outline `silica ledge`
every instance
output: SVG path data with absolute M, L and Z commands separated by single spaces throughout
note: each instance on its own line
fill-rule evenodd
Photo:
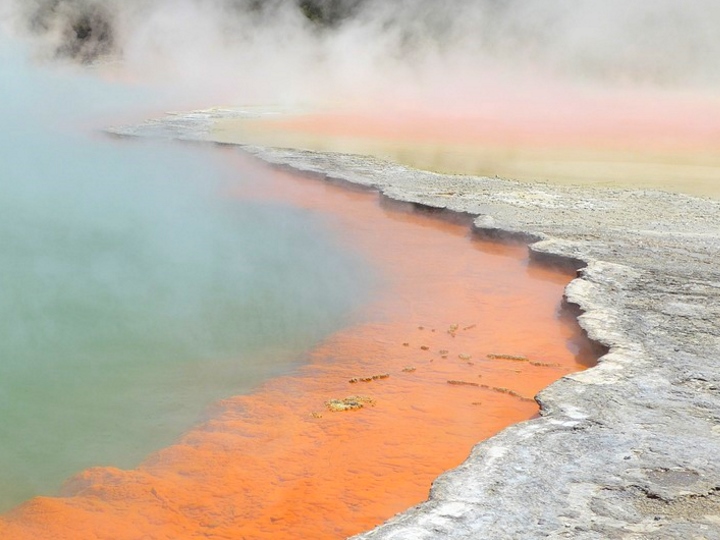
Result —
M 494 178 L 435 174 L 364 156 L 238 145 L 240 149 L 271 164 L 380 191 L 384 197 L 422 207 L 473 215 L 473 231 L 486 238 L 527 242 L 532 259 L 573 267 L 579 274 L 566 288 L 565 301 L 580 307 L 579 324 L 605 352 L 596 367 L 564 377 L 538 394 L 542 416 L 513 426 L 476 445 L 465 463 L 435 479 L 427 501 L 398 515 L 371 531 L 355 536 L 353 540 L 498 539 L 540 538 L 607 539 L 702 538 L 720 540 L 720 257 L 720 201 L 649 190 L 606 189 L 517 182 Z M 217 109 L 172 115 L 137 126 L 110 129 L 111 133 L 212 142 L 212 124 L 219 119 L 244 116 L 241 110 Z

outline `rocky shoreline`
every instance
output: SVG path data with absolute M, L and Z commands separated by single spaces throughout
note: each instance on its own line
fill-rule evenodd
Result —
M 436 479 L 427 502 L 400 514 L 375 530 L 353 537 L 358 540 L 573 538 L 582 539 L 720 538 L 720 282 L 720 201 L 647 190 L 599 189 L 523 183 L 491 178 L 444 175 L 416 170 L 368 157 L 238 145 L 243 150 L 271 164 L 375 189 L 387 197 L 428 209 L 447 210 L 474 216 L 474 232 L 490 237 L 527 241 L 532 257 L 575 266 L 579 275 L 566 289 L 566 301 L 580 308 L 579 322 L 591 339 L 607 350 L 596 368 L 566 376 L 537 395 L 542 417 L 513 426 L 477 445 L 464 464 Z M 110 129 L 110 133 L 212 142 L 212 125 L 218 119 L 247 116 L 246 111 L 216 110 L 171 115 L 139 126 Z

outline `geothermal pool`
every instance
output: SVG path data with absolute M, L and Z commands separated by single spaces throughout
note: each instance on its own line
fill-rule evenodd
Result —
M 338 538 L 360 532 L 425 499 L 432 479 L 464 460 L 475 443 L 538 413 L 532 396 L 557 378 L 592 364 L 594 355 L 572 318 L 559 309 L 563 288 L 574 274 L 529 264 L 524 247 L 494 244 L 473 239 L 467 222 L 381 199 L 378 195 L 275 170 L 233 151 L 105 138 L 88 130 L 104 101 L 132 106 L 137 97 L 99 81 L 42 74 L 13 61 L 3 63 L 4 123 L 14 128 L 3 132 L 3 255 L 0 271 L 3 301 L 0 377 L 0 507 L 0 536 L 7 540 L 49 537 L 66 539 L 164 537 Z M 336 413 L 327 405 L 348 398 L 363 408 Z
M 231 151 L 218 152 L 226 162 L 256 179 L 226 187 L 224 198 L 262 206 L 270 203 L 316 217 L 376 272 L 375 291 L 356 308 L 354 320 L 297 356 L 303 364 L 244 393 L 225 388 L 226 396 L 207 411 L 204 421 L 130 471 L 109 467 L 92 468 L 67 481 L 59 498 L 34 499 L 0 520 L 0 531 L 5 539 L 33 538 L 50 532 L 58 538 L 91 538 L 100 530 L 117 538 L 193 536 L 271 538 L 338 538 L 357 533 L 426 498 L 433 478 L 462 461 L 476 442 L 538 412 L 532 395 L 559 377 L 592 364 L 595 357 L 572 319 L 560 311 L 561 290 L 573 275 L 528 264 L 524 248 L 481 242 L 471 237 L 467 224 L 442 220 L 396 203 L 379 201 L 377 195 L 273 170 Z M 334 413 L 326 406 L 330 400 L 350 398 L 365 405 L 360 409 Z
M 92 465 L 136 466 L 145 455 L 170 443 L 203 416 L 205 408 L 218 399 L 246 391 L 268 377 L 286 371 L 301 359 L 303 351 L 353 318 L 352 313 L 372 291 L 371 271 L 359 257 L 348 251 L 315 215 L 272 202 L 230 200 L 222 194 L 228 181 L 235 187 L 255 180 L 247 170 L 225 167 L 210 153 L 159 144 L 123 144 L 78 128 L 78 120 L 106 107 L 143 102 L 144 96 L 85 77 L 72 78 L 35 71 L 16 58 L 5 57 L 0 69 L 2 101 L 0 232 L 0 360 L 0 510 L 6 510 L 34 495 L 54 495 L 66 478 Z

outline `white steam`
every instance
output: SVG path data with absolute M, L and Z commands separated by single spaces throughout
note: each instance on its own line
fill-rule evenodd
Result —
M 124 75 L 170 80 L 185 91 L 207 92 L 240 102 L 306 102 L 355 99 L 381 101 L 389 98 L 435 100 L 482 92 L 483 86 L 502 80 L 504 85 L 559 81 L 606 86 L 636 86 L 713 91 L 720 87 L 720 4 L 715 0 L 465 0 L 316 0 L 314 6 L 333 7 L 336 17 L 325 25 L 312 20 L 296 0 L 253 1 L 242 0 L 6 0 L 1 14 L 6 28 L 31 37 L 49 56 L 68 48 L 62 41 L 77 38 L 77 22 L 88 14 L 109 21 L 112 42 L 85 40 L 82 47 L 99 47 L 102 55 L 120 58 Z M 38 6 L 54 6 L 38 30 Z M 91 58 L 96 51 L 83 49 L 82 59 Z

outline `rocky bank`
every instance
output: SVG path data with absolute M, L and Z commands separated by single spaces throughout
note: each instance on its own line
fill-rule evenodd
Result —
M 424 208 L 472 214 L 477 235 L 526 241 L 534 259 L 575 266 L 579 275 L 566 289 L 566 301 L 580 308 L 579 322 L 591 339 L 607 350 L 594 369 L 566 376 L 537 395 L 542 417 L 510 427 L 493 438 L 479 443 L 462 465 L 435 480 L 427 502 L 410 509 L 372 531 L 356 536 L 354 540 L 494 539 L 570 538 L 577 539 L 720 539 L 720 231 L 720 201 L 646 190 L 594 189 L 507 181 L 495 178 L 444 175 L 421 171 L 368 157 L 239 145 L 243 150 L 275 165 L 373 188 L 388 197 Z M 218 119 L 248 115 L 238 110 L 215 110 L 173 115 L 138 126 L 112 129 L 111 133 L 212 141 L 212 124 Z

